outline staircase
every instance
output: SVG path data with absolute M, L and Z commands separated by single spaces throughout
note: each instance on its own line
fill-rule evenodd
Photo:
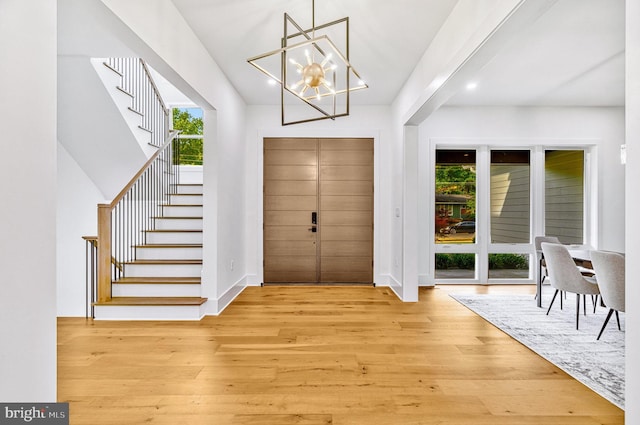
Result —
M 208 300 L 201 297 L 202 245 L 203 189 L 202 184 L 179 184 L 174 186 L 174 194 L 170 195 L 170 202 L 162 206 L 160 216 L 153 218 L 154 222 L 153 230 L 145 230 L 144 244 L 134 246 L 134 259 L 122 264 L 123 276 L 111 282 L 111 300 L 95 303 L 95 318 L 103 320 L 200 320 L 204 314 L 204 303 Z

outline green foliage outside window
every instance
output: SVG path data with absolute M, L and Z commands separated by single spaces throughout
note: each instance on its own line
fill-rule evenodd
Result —
M 475 254 L 436 254 L 436 270 L 457 269 L 466 269 L 471 270 L 475 269 Z
M 436 254 L 436 270 L 457 269 L 464 269 L 471 270 L 475 268 L 475 254 L 467 254 L 461 253 L 459 254 Z M 502 269 L 506 269 L 510 270 L 517 269 L 528 269 L 529 265 L 528 259 L 528 255 L 524 254 L 489 254 L 489 269 L 493 270 Z
M 194 117 L 191 113 L 189 109 L 183 109 L 173 108 L 173 128 L 177 130 L 181 130 L 181 136 L 192 135 L 203 135 L 203 121 L 201 117 Z M 182 165 L 202 165 L 203 161 L 203 138 L 180 138 L 178 141 L 180 145 L 180 157 L 178 163 Z
M 441 194 L 448 194 L 465 195 L 469 196 L 466 207 L 467 212 L 463 218 L 467 220 L 474 220 L 476 203 L 475 199 L 476 189 L 476 173 L 473 167 L 458 165 L 436 165 L 436 193 Z
M 489 254 L 489 269 L 495 270 L 498 269 L 528 269 L 529 267 L 528 255 L 524 254 Z

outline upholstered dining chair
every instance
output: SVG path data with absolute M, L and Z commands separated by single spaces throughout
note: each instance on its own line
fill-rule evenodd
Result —
M 580 295 L 583 295 L 584 313 L 586 316 L 586 295 L 599 295 L 600 292 L 596 281 L 593 277 L 583 276 L 577 267 L 573 259 L 566 246 L 560 244 L 556 244 L 543 242 L 541 246 L 545 259 L 551 282 L 551 286 L 555 289 L 555 293 L 547 311 L 548 315 L 559 291 L 564 291 L 576 294 L 576 329 L 579 329 L 580 301 Z
M 542 284 L 547 276 L 548 276 L 548 272 L 546 268 L 546 264 L 543 253 L 541 251 L 541 243 L 545 242 L 559 244 L 561 243 L 557 237 L 553 236 L 535 236 L 534 241 L 536 251 L 536 255 L 538 255 L 539 274 L 539 278 Z M 543 267 L 545 269 L 545 273 L 546 274 L 542 275 L 542 271 Z
M 594 270 L 598 283 L 604 305 L 609 308 L 608 314 L 597 338 L 599 340 L 609 321 L 615 311 L 618 328 L 620 330 L 619 312 L 625 312 L 625 257 L 619 253 L 603 251 L 592 251 L 590 255 Z

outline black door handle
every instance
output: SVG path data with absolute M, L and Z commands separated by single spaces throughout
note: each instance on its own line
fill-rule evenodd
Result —
M 311 215 L 311 223 L 313 224 L 317 224 L 317 212 L 312 212 Z
M 314 227 L 307 229 L 310 231 L 314 233 L 317 232 L 317 227 L 313 226 Z

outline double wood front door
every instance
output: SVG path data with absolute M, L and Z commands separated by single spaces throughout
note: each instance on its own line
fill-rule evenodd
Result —
M 373 283 L 373 139 L 354 139 L 264 138 L 264 283 Z

